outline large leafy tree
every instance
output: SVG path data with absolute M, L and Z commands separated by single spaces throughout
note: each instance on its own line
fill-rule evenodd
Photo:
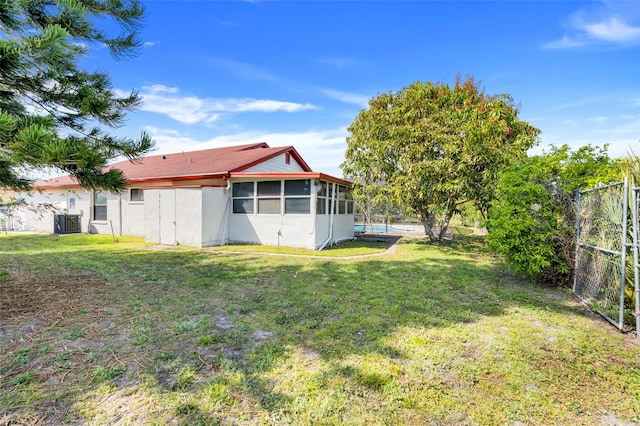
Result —
M 543 283 L 554 285 L 570 284 L 573 276 L 575 249 L 575 214 L 574 197 L 578 189 L 591 187 L 599 183 L 619 181 L 621 177 L 621 164 L 619 160 L 612 159 L 608 156 L 606 148 L 598 148 L 587 145 L 574 151 L 565 146 L 555 147 L 542 154 L 521 159 L 502 174 L 497 189 L 496 198 L 492 203 L 489 216 L 487 241 L 494 250 L 504 255 L 517 271 L 525 273 Z
M 431 240 L 441 240 L 452 216 L 463 203 L 472 201 L 485 214 L 493 195 L 499 172 L 507 165 L 524 155 L 528 149 L 536 144 L 539 131 L 518 117 L 519 110 L 509 95 L 486 95 L 471 77 L 463 81 L 459 77 L 453 87 L 442 83 L 417 82 L 394 93 L 384 93 L 370 100 L 368 109 L 362 110 L 348 129 L 346 158 L 342 166 L 345 174 L 355 180 L 354 196 L 385 198 L 405 207 L 409 212 L 418 216 Z M 433 232 L 437 215 L 441 218 L 439 232 Z
M 31 182 L 25 178 L 25 172 L 53 168 L 69 174 L 85 187 L 119 191 L 125 186 L 124 177 L 120 170 L 102 170 L 109 161 L 119 157 L 135 160 L 153 148 L 153 143 L 144 132 L 139 139 L 116 137 L 108 132 L 123 124 L 127 112 L 137 107 L 141 100 L 135 92 L 123 97 L 115 93 L 106 73 L 86 71 L 79 66 L 79 60 L 91 47 L 106 46 L 117 60 L 136 54 L 140 44 L 136 34 L 144 18 L 144 10 L 137 0 L 0 0 L 0 188 L 29 190 Z M 113 28 L 119 34 L 111 35 L 96 25 L 102 21 L 105 28 Z

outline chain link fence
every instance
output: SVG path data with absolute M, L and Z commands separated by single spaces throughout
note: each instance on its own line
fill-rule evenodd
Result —
M 634 324 L 633 291 L 629 291 L 627 283 L 627 251 L 632 246 L 628 242 L 628 224 L 631 218 L 628 206 L 629 196 L 629 189 L 626 181 L 579 192 L 576 202 L 577 212 L 576 226 L 577 230 L 576 259 L 576 271 L 573 291 L 576 295 L 620 330 L 629 330 Z

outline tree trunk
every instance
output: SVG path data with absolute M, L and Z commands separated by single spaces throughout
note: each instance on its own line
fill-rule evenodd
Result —
M 450 221 L 455 211 L 455 203 L 447 203 L 447 207 L 445 215 L 442 222 L 441 220 L 438 238 L 438 241 L 442 241 L 449 227 Z
M 429 238 L 431 242 L 435 242 L 439 241 L 439 235 L 434 234 L 435 215 L 430 212 L 426 212 L 420 215 L 420 220 L 422 224 L 425 229 L 425 233 Z

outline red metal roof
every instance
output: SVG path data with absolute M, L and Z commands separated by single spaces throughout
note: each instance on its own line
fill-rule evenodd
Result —
M 127 181 L 136 182 L 167 180 L 174 179 L 178 180 L 202 177 L 229 177 L 232 173 L 235 175 L 254 166 L 284 153 L 289 153 L 298 163 L 304 171 L 300 173 L 311 173 L 310 178 L 318 177 L 292 146 L 270 148 L 265 142 L 251 144 L 178 153 L 147 156 L 137 162 L 123 161 L 107 166 L 107 168 L 117 168 L 123 171 Z M 34 187 L 43 189 L 48 188 L 75 187 L 79 186 L 77 182 L 68 175 L 35 182 Z M 261 173 L 250 173 L 257 177 Z M 341 181 L 338 177 L 330 180 Z M 323 179 L 330 176 L 323 175 Z

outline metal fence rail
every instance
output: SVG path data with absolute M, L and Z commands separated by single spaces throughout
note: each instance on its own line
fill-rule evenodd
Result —
M 576 220 L 577 232 L 576 257 L 576 269 L 573 292 L 593 309 L 621 330 L 628 329 L 634 314 L 625 303 L 627 252 L 629 247 L 627 243 L 629 215 L 628 201 L 629 197 L 629 187 L 626 181 L 579 192 L 577 202 Z

